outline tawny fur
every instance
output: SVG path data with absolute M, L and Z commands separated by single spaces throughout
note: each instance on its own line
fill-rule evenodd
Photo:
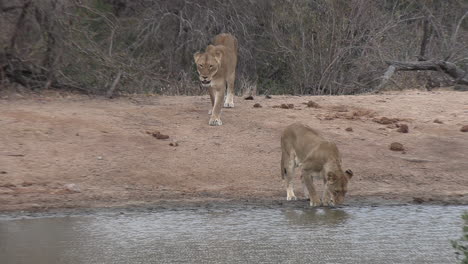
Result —
M 295 123 L 288 126 L 284 131 L 281 138 L 281 147 L 282 151 L 281 166 L 281 175 L 286 185 L 287 195 L 287 200 L 296 200 L 294 193 L 292 182 L 296 168 L 301 166 L 302 182 L 310 198 L 310 206 L 333 205 L 343 203 L 346 192 L 349 179 L 352 177 L 352 171 L 348 170 L 345 173 L 341 168 L 341 159 L 339 151 L 335 143 L 328 141 L 313 129 L 300 123 Z M 313 178 L 322 178 L 324 182 L 324 190 L 320 200 L 318 196 L 313 183 Z
M 223 33 L 214 37 L 213 41 L 213 45 L 208 45 L 204 53 L 198 52 L 194 54 L 194 59 L 197 66 L 197 69 L 202 86 L 208 88 L 211 101 L 212 108 L 209 113 L 211 114 L 209 125 L 215 126 L 223 124 L 220 117 L 225 91 L 227 85 L 227 95 L 225 99 L 224 106 L 229 108 L 234 107 L 234 85 L 237 61 L 237 53 L 238 47 L 237 40 L 232 34 Z

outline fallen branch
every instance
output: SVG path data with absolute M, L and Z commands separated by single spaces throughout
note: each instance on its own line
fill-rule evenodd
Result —
M 17 83 L 25 87 L 32 88 L 32 89 L 45 87 L 50 88 L 58 89 L 75 90 L 82 92 L 90 93 L 89 91 L 81 87 L 71 84 L 63 83 L 56 80 L 52 80 L 48 78 L 50 70 L 44 68 L 39 65 L 33 63 L 29 61 L 24 61 L 18 57 L 13 55 L 9 53 L 1 53 L 0 57 L 2 61 L 0 65 L 1 78 L 7 78 L 10 82 Z
M 425 70 L 440 71 L 445 73 L 454 79 L 456 83 L 460 84 L 464 84 L 468 85 L 468 73 L 458 67 L 453 63 L 445 61 L 440 60 L 438 61 L 432 60 L 430 61 L 415 61 L 411 62 L 389 61 L 385 61 L 389 66 L 387 70 L 384 74 L 382 78 L 380 85 L 376 88 L 374 92 L 378 92 L 385 87 L 388 82 L 395 72 L 400 71 L 414 71 Z

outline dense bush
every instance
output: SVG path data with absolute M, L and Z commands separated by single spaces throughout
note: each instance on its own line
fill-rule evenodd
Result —
M 315 1 L 295 0 L 284 1 L 216 0 L 161 0 L 157 1 L 143 0 L 20 0 L 0 1 L 0 15 L 1 47 L 0 63 L 5 73 L 0 78 L 12 80 L 32 88 L 63 87 L 83 90 L 93 93 L 105 93 L 118 80 L 117 90 L 128 93 L 195 94 L 205 93 L 197 84 L 192 54 L 204 48 L 217 33 L 226 32 L 234 34 L 239 40 L 239 61 L 236 88 L 238 93 L 346 94 L 365 92 L 375 88 L 386 67 L 385 60 L 416 60 L 421 57 L 448 60 L 462 66 L 467 64 L 468 22 L 465 11 L 468 5 L 465 1 L 454 0 L 442 1 L 394 0 L 373 1 L 359 0 L 319 0 Z M 396 78 L 400 86 L 409 85 L 407 76 L 403 74 Z M 428 79 L 422 74 L 424 83 Z

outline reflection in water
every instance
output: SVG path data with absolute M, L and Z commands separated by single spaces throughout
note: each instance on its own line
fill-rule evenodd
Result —
M 320 226 L 332 227 L 337 225 L 344 224 L 347 218 L 349 218 L 349 214 L 343 210 L 339 209 L 321 208 L 313 208 L 302 210 L 287 208 L 283 212 L 288 222 L 288 224 L 293 225 L 305 226 L 305 227 L 313 225 Z
M 0 220 L 0 263 L 71 263 L 238 263 L 345 263 L 349 264 L 384 263 L 452 263 L 456 261 L 449 239 L 459 238 L 462 223 L 460 216 L 468 206 L 394 206 L 330 209 L 326 208 L 301 210 L 288 208 L 262 209 L 229 208 L 148 212 L 128 212 L 124 214 L 98 214 L 83 216 Z

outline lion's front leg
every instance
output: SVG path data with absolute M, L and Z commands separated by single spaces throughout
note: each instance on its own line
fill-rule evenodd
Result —
M 214 98 L 214 103 L 211 116 L 209 121 L 209 125 L 212 126 L 218 126 L 222 125 L 222 122 L 220 118 L 221 110 L 223 102 L 224 96 L 224 90 L 220 89 L 217 89 L 213 88 Z
M 317 207 L 321 205 L 321 202 L 318 196 L 313 183 L 313 178 L 316 173 L 309 171 L 304 170 L 302 171 L 303 183 L 306 187 L 308 191 L 310 199 L 310 206 L 315 207 Z
M 324 190 L 322 196 L 322 202 L 324 206 L 335 206 L 334 202 L 331 198 L 331 195 L 327 185 L 329 183 L 326 183 L 324 187 Z
M 210 98 L 211 103 L 211 107 L 208 112 L 208 115 L 212 115 L 213 110 L 215 101 L 215 90 L 214 92 L 213 87 L 210 87 L 208 90 Z

